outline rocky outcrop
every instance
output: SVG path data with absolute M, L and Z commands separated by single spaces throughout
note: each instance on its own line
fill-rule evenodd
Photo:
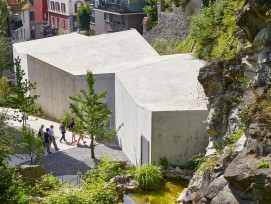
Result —
M 165 12 L 165 10 L 159 4 L 158 7 L 158 23 L 155 27 L 148 31 L 143 33 L 143 37 L 151 44 L 153 44 L 156 38 L 157 39 L 158 38 L 163 39 L 167 41 L 179 40 L 184 39 L 186 38 L 189 32 L 188 28 L 189 18 L 195 11 L 201 7 L 201 2 L 197 0 L 190 0 L 184 11 L 182 8 L 173 8 L 173 12 Z
M 206 158 L 210 158 L 214 156 L 219 157 L 214 166 L 209 173 L 207 177 L 201 174 L 200 171 L 195 173 L 189 184 L 189 186 L 181 195 L 179 200 L 185 203 L 203 203 L 222 204 L 231 203 L 257 204 L 255 203 L 267 204 L 271 203 L 271 111 L 270 107 L 271 101 L 270 81 L 271 77 L 271 24 L 268 24 L 266 12 L 271 9 L 271 1 L 267 0 L 247 0 L 242 10 L 238 15 L 237 24 L 242 28 L 251 44 L 244 51 L 243 56 L 238 56 L 233 60 L 225 62 L 217 61 L 211 63 L 200 70 L 198 80 L 203 85 L 206 96 L 209 98 L 209 113 L 207 121 L 207 130 L 210 138 L 210 142 L 207 149 Z M 238 140 L 235 144 L 229 145 L 227 138 L 240 128 L 243 128 L 245 133 Z
M 21 176 L 23 181 L 26 182 L 33 182 L 37 179 L 40 179 L 45 173 L 44 169 L 39 165 L 20 165 L 18 171 L 18 172 Z

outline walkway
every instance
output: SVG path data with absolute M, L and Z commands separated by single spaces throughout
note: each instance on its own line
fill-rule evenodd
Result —
M 46 128 L 53 124 L 55 132 L 57 145 L 60 150 L 56 152 L 52 143 L 51 148 L 52 154 L 48 155 L 46 151 L 44 152 L 44 156 L 42 159 L 41 164 L 46 172 L 47 173 L 59 174 L 68 175 L 73 175 L 79 172 L 83 173 L 87 171 L 95 165 L 96 160 L 90 159 L 90 147 L 89 149 L 90 139 L 85 137 L 86 144 L 84 146 L 81 141 L 81 146 L 77 147 L 77 145 L 71 143 L 71 137 L 72 133 L 67 130 L 66 137 L 67 143 L 64 142 L 60 143 L 61 134 L 59 130 L 59 124 L 55 122 L 46 119 L 30 116 L 29 115 L 28 125 L 37 132 L 43 123 Z M 98 160 L 102 155 L 113 158 L 119 161 L 128 161 L 128 159 L 120 149 L 115 145 L 107 146 L 100 144 L 95 147 L 95 155 Z M 11 159 L 10 165 L 21 163 L 29 163 L 29 158 L 23 156 L 23 159 L 14 158 Z M 12 127 L 20 128 L 22 124 L 17 121 L 10 121 Z M 14 114 L 11 109 L 8 114 Z M 78 136 L 75 138 L 78 139 Z

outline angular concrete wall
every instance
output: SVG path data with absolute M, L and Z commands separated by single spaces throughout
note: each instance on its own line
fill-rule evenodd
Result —
M 151 139 L 151 112 L 137 105 L 134 100 L 129 94 L 125 88 L 119 80 L 116 75 L 115 83 L 116 95 L 115 94 L 116 100 L 115 106 L 116 118 L 116 125 L 117 127 L 123 123 L 124 125 L 118 133 L 118 138 L 119 144 L 123 151 L 133 164 L 137 165 L 141 165 L 141 136 L 144 136 L 149 142 Z M 151 156 L 149 153 L 149 160 Z
M 204 151 L 208 144 L 208 139 L 203 122 L 207 118 L 208 112 L 207 110 L 191 110 L 189 111 L 176 111 L 154 112 L 152 114 L 152 130 L 151 147 L 152 145 L 151 153 L 152 155 L 151 162 L 158 162 L 160 158 L 165 156 L 171 164 L 183 164 L 187 162 L 194 155 Z

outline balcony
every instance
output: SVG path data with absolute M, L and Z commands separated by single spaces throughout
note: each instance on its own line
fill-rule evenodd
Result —
M 8 0 L 8 4 L 11 8 L 12 11 L 24 10 L 26 7 L 27 9 L 28 1 L 26 0 Z
M 17 20 L 19 21 L 11 21 L 10 24 L 10 30 L 16 30 L 22 27 L 23 27 L 23 25 L 22 20 Z
M 105 0 L 101 0 L 97 1 L 98 0 L 94 1 L 94 8 L 97 9 L 114 12 L 119 13 L 143 13 L 143 12 L 142 8 L 145 6 L 145 2 L 141 1 L 143 2 L 128 3 L 128 1 L 121 1 L 117 0 L 116 2 L 112 2 Z

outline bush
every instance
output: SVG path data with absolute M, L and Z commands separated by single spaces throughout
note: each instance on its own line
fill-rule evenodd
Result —
M 151 165 L 143 165 L 136 169 L 135 174 L 135 178 L 139 183 L 141 187 L 145 190 L 152 190 L 160 188 L 163 182 L 163 179 L 160 171 L 157 166 Z
M 9 168 L 5 165 L 1 165 L 0 168 L 0 173 L 1 171 L 0 178 L 0 203 L 5 204 L 25 204 L 30 203 L 29 198 L 25 193 L 25 189 L 21 180 L 16 174 L 16 167 Z
M 195 43 L 195 53 L 198 58 L 206 60 L 213 60 L 220 59 L 225 60 L 232 59 L 238 52 L 237 47 L 238 43 L 238 39 L 235 35 L 240 28 L 236 25 L 236 12 L 244 5 L 244 0 L 230 0 L 228 1 L 220 1 L 222 2 L 212 4 L 205 8 L 200 10 L 191 18 L 190 31 L 190 36 Z
M 159 165 L 160 165 L 167 169 L 169 167 L 169 163 L 165 156 L 159 159 Z
M 213 170 L 219 158 L 218 156 L 212 156 L 214 157 L 207 158 L 201 163 L 198 169 L 198 172 L 206 178 L 210 178 L 211 173 Z
M 262 161 L 261 163 L 257 165 L 257 169 L 268 169 L 270 166 L 268 163 L 263 160 Z
M 203 153 L 199 153 L 199 154 L 193 156 L 187 163 L 187 164 L 179 166 L 182 168 L 190 170 L 196 171 L 199 167 L 205 160 L 204 159 L 204 155 Z
M 109 158 L 103 157 L 101 157 L 101 159 L 100 163 L 96 165 L 93 169 L 89 170 L 83 177 L 87 182 L 91 182 L 96 179 L 103 179 L 104 181 L 108 181 L 112 178 L 120 174 L 121 172 L 121 167 L 119 162 Z

